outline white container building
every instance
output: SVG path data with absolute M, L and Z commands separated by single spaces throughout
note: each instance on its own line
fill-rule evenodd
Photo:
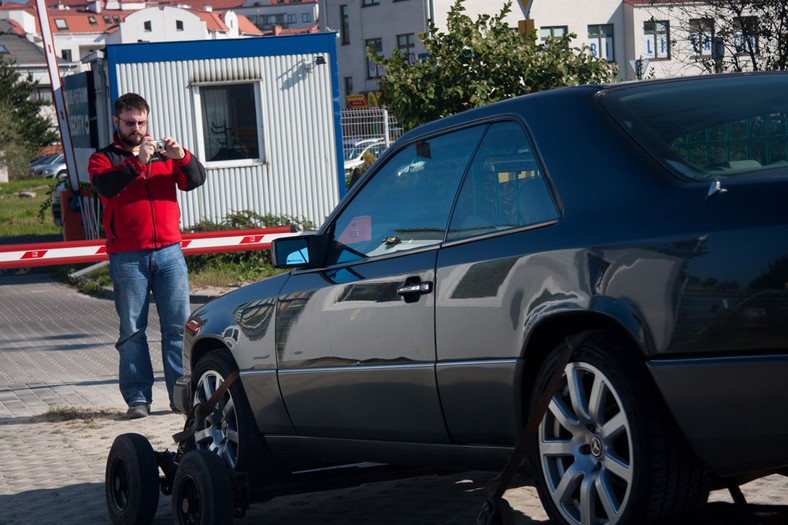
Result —
M 102 72 L 95 77 L 99 148 L 111 142 L 113 100 L 127 92 L 139 93 L 150 105 L 149 133 L 155 137 L 172 136 L 198 157 L 206 167 L 208 181 L 201 187 L 189 193 L 179 192 L 182 215 L 182 228 L 188 228 L 204 220 L 219 222 L 233 212 L 245 211 L 307 219 L 319 226 L 345 192 L 343 164 L 335 33 L 310 33 L 298 35 L 239 39 L 107 45 L 105 59 L 99 58 L 94 67 Z M 93 151 L 89 148 L 77 148 L 76 159 L 84 158 Z

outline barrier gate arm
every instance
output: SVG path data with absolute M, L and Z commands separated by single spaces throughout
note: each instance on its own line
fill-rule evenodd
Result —
M 97 262 L 108 260 L 105 245 L 105 239 L 92 240 L 26 244 L 0 246 L 0 269 Z M 270 249 L 271 241 L 279 237 L 292 236 L 296 230 L 290 226 L 244 230 L 231 230 L 182 234 L 181 244 L 184 255 L 189 255 L 261 249 Z

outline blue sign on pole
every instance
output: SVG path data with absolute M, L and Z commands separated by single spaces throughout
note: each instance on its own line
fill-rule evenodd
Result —
M 63 90 L 69 123 L 69 129 L 74 147 L 85 148 L 97 148 L 97 123 L 95 101 L 95 91 L 92 77 L 93 71 L 89 71 L 81 73 L 70 75 L 63 78 Z

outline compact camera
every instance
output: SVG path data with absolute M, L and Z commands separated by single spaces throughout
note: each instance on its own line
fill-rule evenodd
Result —
M 155 140 L 154 143 L 155 150 L 158 152 L 165 152 L 166 148 L 165 144 L 163 140 Z

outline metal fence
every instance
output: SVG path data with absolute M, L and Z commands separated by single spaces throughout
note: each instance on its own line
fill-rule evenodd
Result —
M 369 107 L 371 108 L 343 109 L 341 113 L 343 139 L 346 143 L 352 143 L 367 139 L 382 139 L 388 145 L 398 139 L 403 133 L 403 129 L 394 116 L 389 113 L 387 109 L 379 107 Z

